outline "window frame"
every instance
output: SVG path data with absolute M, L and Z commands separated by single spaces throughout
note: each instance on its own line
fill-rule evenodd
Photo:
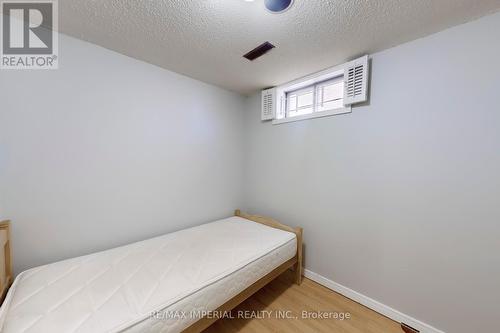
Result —
M 344 83 L 343 76 L 338 76 L 315 84 L 314 88 L 316 93 L 315 110 L 314 112 L 321 112 L 325 111 L 336 110 L 343 108 L 345 106 L 328 109 L 324 106 L 324 104 L 341 100 L 343 101 L 345 93 L 344 92 Z M 341 98 L 339 98 L 328 100 L 324 100 L 324 95 L 325 91 L 324 88 L 335 84 L 335 85 L 340 83 L 342 87 L 342 94 Z M 323 111 L 319 111 L 320 108 L 325 108 Z
M 338 79 L 344 81 L 345 63 L 305 77 L 280 86 L 276 88 L 277 100 L 277 108 L 275 118 L 272 122 L 274 125 L 310 119 L 342 114 L 351 113 L 352 109 L 350 105 L 340 108 L 323 111 L 315 111 L 316 109 L 317 86 L 334 79 Z M 287 93 L 298 91 L 309 88 L 313 86 L 313 112 L 308 114 L 288 117 L 287 97 Z
M 314 113 L 315 103 L 315 86 L 308 86 L 295 90 L 293 90 L 285 92 L 285 107 L 284 105 L 285 111 L 285 118 L 289 117 L 289 113 L 292 111 L 289 108 L 288 98 L 288 94 L 294 93 L 297 94 L 296 107 L 294 112 L 298 112 L 303 109 L 312 108 Z M 306 94 L 310 92 L 312 93 L 312 102 L 311 106 L 299 107 L 299 101 L 298 96 L 303 95 L 302 92 L 306 92 Z M 297 116 L 293 116 L 291 117 L 295 117 Z

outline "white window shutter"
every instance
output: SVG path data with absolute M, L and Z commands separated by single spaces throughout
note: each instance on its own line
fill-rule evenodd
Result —
M 276 89 L 274 88 L 270 88 L 272 89 L 263 90 L 262 93 L 261 119 L 262 120 L 270 120 L 274 119 L 275 114 L 276 102 Z
M 368 93 L 368 82 L 369 68 L 368 55 L 357 59 L 347 63 L 345 67 L 344 78 L 344 105 L 348 106 L 349 105 L 363 102 L 367 101 Z

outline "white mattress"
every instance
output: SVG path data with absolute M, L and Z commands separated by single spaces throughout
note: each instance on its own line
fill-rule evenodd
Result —
M 214 310 L 284 262 L 294 257 L 296 250 L 296 239 L 295 234 L 272 228 L 237 217 L 222 220 L 102 252 L 31 269 L 20 274 L 15 280 L 0 311 L 0 326 L 3 333 L 36 332 L 179 332 L 191 325 L 203 311 Z

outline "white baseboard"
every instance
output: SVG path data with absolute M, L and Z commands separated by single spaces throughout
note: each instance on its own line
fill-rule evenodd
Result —
M 363 305 L 397 322 L 406 324 L 418 330 L 422 333 L 444 333 L 444 332 L 418 320 L 400 312 L 390 307 L 357 292 L 322 276 L 307 269 L 304 269 L 304 276 L 338 293 Z

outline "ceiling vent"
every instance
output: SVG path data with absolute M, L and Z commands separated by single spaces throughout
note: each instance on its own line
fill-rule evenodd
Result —
M 260 57 L 274 48 L 275 48 L 275 46 L 269 42 L 264 42 L 264 43 L 258 46 L 243 56 L 245 58 L 251 61 L 252 61 Z
M 350 62 L 345 65 L 344 76 L 344 81 L 345 85 L 344 90 L 344 104 L 349 105 L 368 101 L 367 100 L 368 84 L 368 66 L 369 64 L 368 59 L 368 55 L 357 59 Z

